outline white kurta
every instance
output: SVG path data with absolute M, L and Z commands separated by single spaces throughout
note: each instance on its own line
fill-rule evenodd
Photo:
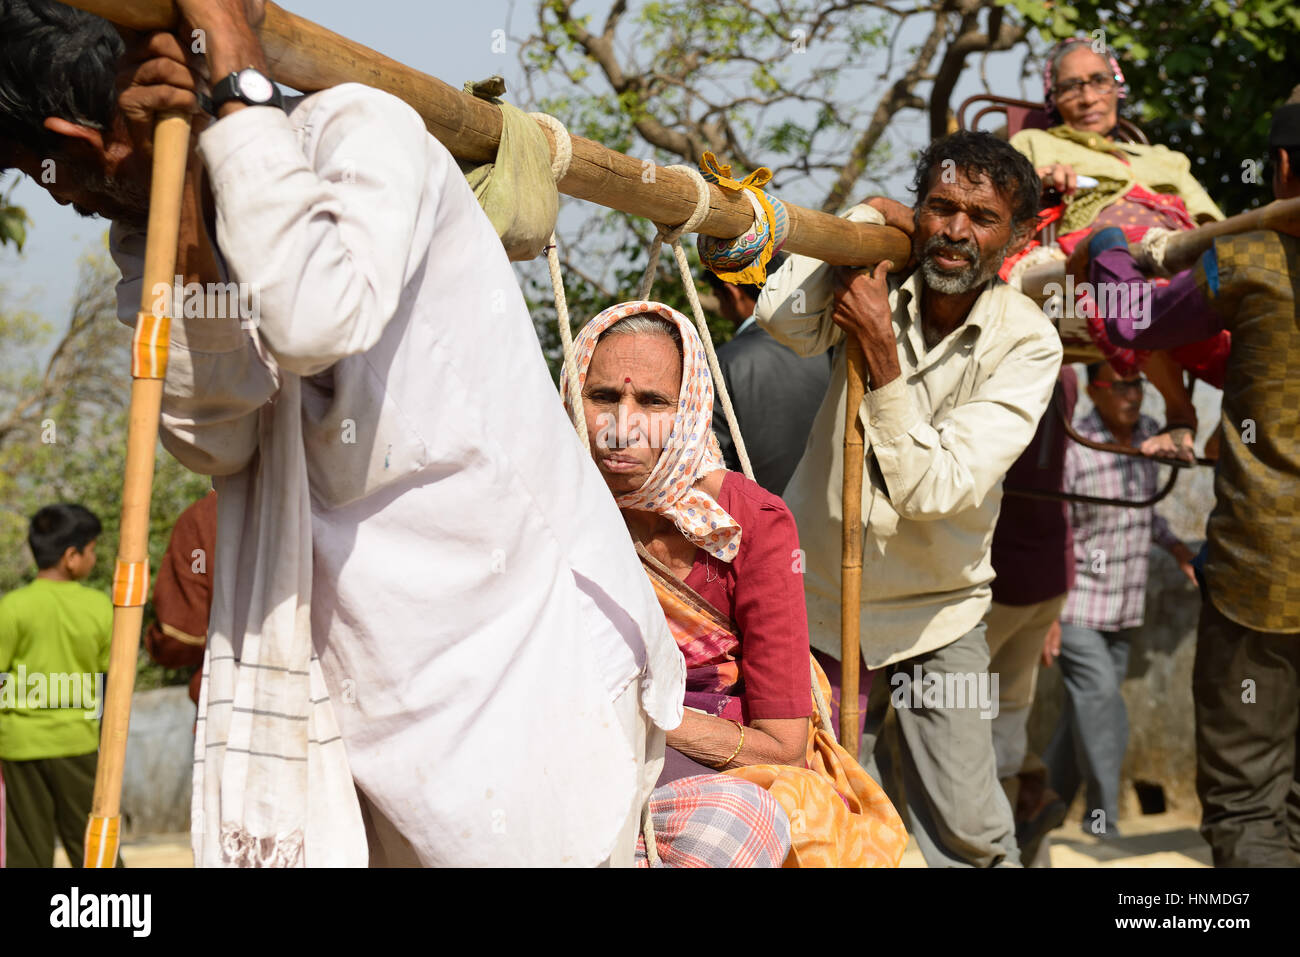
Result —
M 163 412 L 164 444 L 188 467 L 220 478 L 214 629 L 228 628 L 238 658 L 247 570 L 258 539 L 254 498 L 282 493 L 259 468 L 258 444 L 276 415 L 301 415 L 311 496 L 311 633 L 356 784 L 411 844 L 423 864 L 594 864 L 605 858 L 641 793 L 640 771 L 610 703 L 637 680 L 642 710 L 662 730 L 680 722 L 685 669 L 608 489 L 575 437 L 547 371 L 522 296 L 500 243 L 450 155 L 400 100 L 362 86 L 346 85 L 303 99 L 289 113 L 250 107 L 214 124 L 199 141 L 218 205 L 217 238 L 230 278 L 255 288 L 261 312 L 251 332 L 234 319 L 175 320 Z M 137 237 L 116 231 L 113 248 L 123 270 L 122 313 L 133 316 L 139 300 Z M 301 410 L 270 405 L 283 371 L 301 376 Z

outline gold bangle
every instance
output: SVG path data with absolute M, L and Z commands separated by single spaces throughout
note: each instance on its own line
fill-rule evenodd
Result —
M 730 720 L 738 727 L 740 734 L 739 741 L 735 749 L 728 758 L 720 763 L 713 765 L 717 769 L 723 769 L 737 757 L 744 745 L 745 729 L 742 723 L 729 718 L 725 720 Z

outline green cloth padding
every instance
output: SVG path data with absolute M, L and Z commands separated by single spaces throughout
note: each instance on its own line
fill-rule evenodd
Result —
M 532 260 L 541 254 L 554 229 L 558 212 L 558 192 L 552 176 L 550 147 L 547 137 L 537 122 L 516 107 L 494 100 L 502 111 L 502 134 L 495 161 L 468 168 L 462 163 L 462 169 L 479 202 L 502 241 L 510 261 Z

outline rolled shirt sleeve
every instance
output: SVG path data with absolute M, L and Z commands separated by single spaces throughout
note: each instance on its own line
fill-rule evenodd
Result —
M 1152 515 L 1152 538 L 1155 543 L 1167 551 L 1171 551 L 1181 541 L 1161 515 L 1153 510 Z

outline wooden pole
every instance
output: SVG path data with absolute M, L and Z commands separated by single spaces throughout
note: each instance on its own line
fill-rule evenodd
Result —
M 1300 235 L 1300 197 L 1283 200 L 1276 200 L 1262 207 L 1173 235 L 1169 238 L 1165 256 L 1165 265 L 1170 272 L 1178 272 L 1190 268 L 1203 253 L 1208 250 L 1215 239 L 1223 236 L 1268 229 Z M 1065 262 L 1043 263 L 1025 271 L 1021 288 L 1024 293 L 1040 303 L 1048 298 L 1047 287 L 1054 285 L 1062 290 L 1065 283 Z M 1140 248 L 1140 243 L 1130 243 L 1129 250 L 1136 255 Z
M 303 92 L 313 92 L 346 82 L 357 82 L 394 94 L 415 109 L 431 132 L 456 158 L 480 163 L 494 158 L 501 135 L 500 108 L 293 14 L 269 2 L 259 34 L 269 67 L 276 81 Z M 576 136 L 572 138 L 573 156 L 568 172 L 558 185 L 562 193 L 669 226 L 685 222 L 695 210 L 697 190 L 690 175 L 607 149 L 599 143 Z M 839 265 L 871 266 L 884 259 L 905 264 L 911 252 L 908 236 L 893 227 L 854 223 L 822 212 L 787 204 L 790 229 L 783 249 Z M 132 29 L 172 29 L 178 20 L 174 0 L 64 0 L 75 6 Z M 697 228 L 698 233 L 725 239 L 741 235 L 753 224 L 754 212 L 746 197 L 710 185 L 710 212 Z M 543 125 L 543 131 L 554 148 L 554 133 Z
M 148 595 L 148 542 L 150 502 L 169 334 L 169 315 L 154 316 L 155 288 L 173 288 L 182 195 L 190 140 L 190 117 L 182 113 L 161 114 L 155 124 L 153 168 L 141 305 L 133 341 L 132 376 L 119 543 L 113 589 L 114 608 L 110 657 L 92 810 L 86 833 L 84 866 L 113 868 L 118 854 L 121 788 L 144 602 Z
M 305 93 L 348 82 L 361 83 L 394 94 L 416 109 L 430 131 L 456 158 L 478 162 L 494 159 L 502 132 L 499 108 L 286 11 L 270 2 L 259 34 L 271 73 L 277 81 Z M 669 226 L 687 221 L 695 209 L 697 188 L 689 175 L 612 151 L 591 140 L 573 136 L 570 169 L 558 185 L 562 193 Z M 845 437 L 844 544 L 845 567 L 843 571 L 842 626 L 841 738 L 856 755 L 861 565 L 861 486 L 863 439 L 857 415 L 863 396 L 863 358 L 856 342 L 849 342 L 850 383 Z M 902 265 L 910 258 L 910 237 L 894 227 L 855 223 L 818 211 L 787 204 L 789 230 L 784 248 L 834 265 L 869 266 L 886 259 Z M 174 0 L 70 0 L 70 4 L 132 29 L 172 29 L 178 20 Z M 753 208 L 745 197 L 710 185 L 710 209 L 696 232 L 725 239 L 741 235 L 753 224 Z M 135 613 L 134 643 L 138 644 L 139 611 Z M 542 126 L 554 152 L 554 133 Z M 156 436 L 157 406 L 152 419 Z M 152 476 L 152 443 L 148 467 Z M 129 712 L 129 684 L 125 704 Z
M 864 463 L 864 431 L 859 412 L 864 398 L 864 354 L 860 343 L 853 334 L 846 337 L 847 391 L 844 424 L 842 503 L 843 523 L 842 540 L 841 635 L 840 744 L 856 759 L 859 746 L 859 679 L 862 554 L 861 500 Z

